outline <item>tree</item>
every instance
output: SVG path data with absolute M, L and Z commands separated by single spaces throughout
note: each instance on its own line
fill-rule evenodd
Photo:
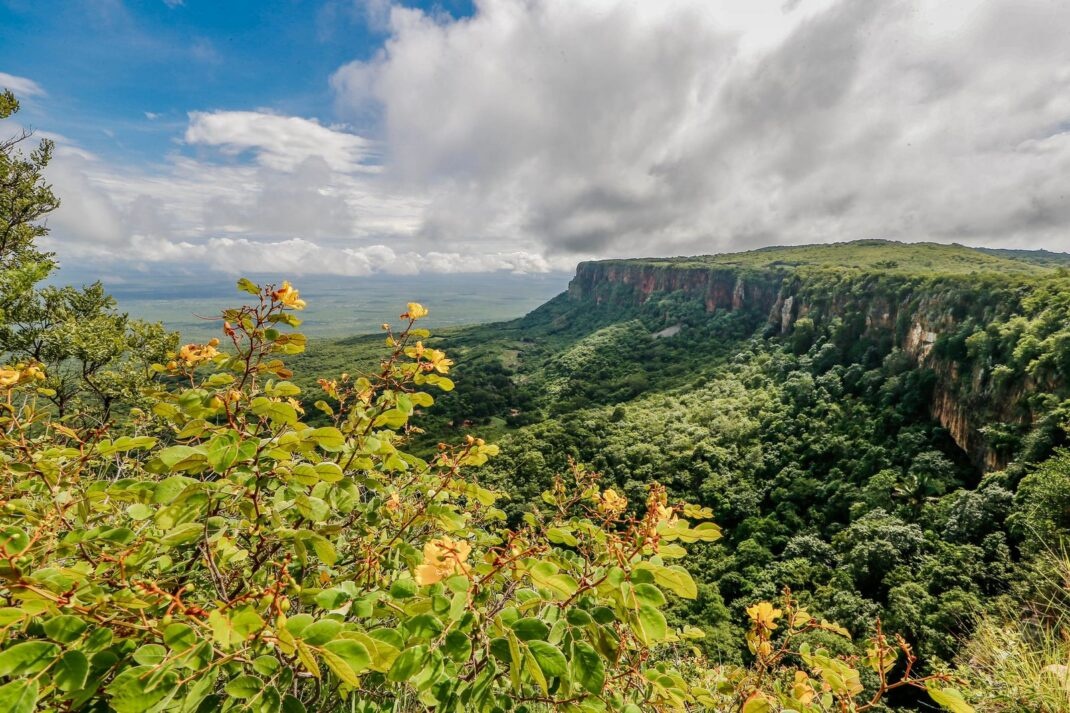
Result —
M 167 333 L 161 325 L 135 320 L 116 310 L 116 303 L 99 282 L 85 287 L 37 287 L 57 266 L 53 253 L 41 252 L 37 242 L 49 233 L 44 220 L 60 203 L 42 175 L 52 155 L 53 143 L 44 139 L 26 156 L 20 147 L 32 134 L 24 130 L 0 144 L 0 360 L 43 365 L 47 378 L 39 387 L 61 416 L 72 413 L 101 425 L 109 421 L 116 403 L 134 404 L 153 376 L 147 367 L 178 347 L 178 336 Z M 0 95 L 0 120 L 12 117 L 20 106 L 11 91 Z
M 4 324 L 8 315 L 55 266 L 52 254 L 40 251 L 36 241 L 49 232 L 40 221 L 58 207 L 59 203 L 43 176 L 43 171 L 52 156 L 53 144 L 50 140 L 42 140 L 27 156 L 20 150 L 21 144 L 30 138 L 31 132 L 23 130 L 10 138 L 0 141 L 0 327 Z M 13 93 L 5 90 L 0 96 L 0 120 L 8 119 L 18 112 L 19 104 Z

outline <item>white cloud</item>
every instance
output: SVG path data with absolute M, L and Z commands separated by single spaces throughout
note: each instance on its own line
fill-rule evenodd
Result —
M 411 191 L 430 197 L 420 233 L 446 243 L 460 237 L 502 241 L 501 226 L 510 226 L 514 237 L 542 243 L 547 253 L 682 254 L 777 243 L 887 237 L 1066 249 L 1070 214 L 1070 5 L 1032 0 L 881 2 L 866 1 L 696 0 L 656 3 L 633 0 L 482 0 L 474 18 L 452 21 L 397 7 L 391 12 L 391 37 L 380 57 L 343 66 L 332 78 L 340 110 L 360 115 L 374 102 L 382 112 L 387 172 Z
M 2 72 L 0 72 L 0 89 L 8 89 L 14 93 L 18 98 L 45 96 L 46 92 L 39 84 L 31 79 Z
M 371 142 L 358 135 L 322 125 L 314 120 L 254 111 L 222 111 L 218 112 L 191 112 L 189 126 L 185 133 L 185 141 L 190 144 L 218 147 L 232 155 L 251 149 L 260 163 L 272 169 L 292 170 L 309 158 L 317 157 L 325 161 L 332 170 L 339 171 L 371 170 L 365 163 L 371 156 Z
M 594 256 L 692 254 L 776 244 L 878 237 L 1067 250 L 1070 220 L 1070 5 L 1036 0 L 748 0 L 584 0 L 478 0 L 475 16 L 458 20 L 369 0 L 359 7 L 387 24 L 389 39 L 376 57 L 340 67 L 330 80 L 339 116 L 362 129 L 262 111 L 192 111 L 180 148 L 157 167 L 113 165 L 69 144 L 57 154 L 51 174 L 64 203 L 53 222 L 56 250 L 69 259 L 188 263 L 233 272 L 264 269 L 358 275 L 379 272 L 571 269 L 576 260 Z

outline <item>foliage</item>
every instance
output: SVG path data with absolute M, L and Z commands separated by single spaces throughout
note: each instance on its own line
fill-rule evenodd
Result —
M 426 311 L 410 304 L 406 331 L 386 337 L 392 349 L 375 376 L 324 380 L 320 410 L 330 413 L 330 426 L 306 426 L 289 369 L 277 358 L 304 348 L 292 311 L 304 305 L 290 285 L 262 289 L 245 281 L 240 286 L 259 297 L 258 304 L 224 312 L 229 353 L 215 343 L 185 346 L 162 370 L 182 386 L 156 394 L 158 402 L 121 436 L 64 427 L 35 405 L 34 378 L 8 385 L 3 431 L 4 475 L 2 614 L 5 635 L 0 673 L 14 677 L 0 695 L 28 711 L 34 700 L 77 708 L 101 700 L 117 711 L 215 706 L 257 710 L 330 709 L 346 699 L 363 710 L 388 710 L 399 700 L 444 710 L 490 710 L 504 700 L 539 702 L 569 709 L 624 708 L 626 702 L 669 709 L 704 696 L 666 663 L 648 659 L 653 646 L 681 641 L 661 612 L 667 593 L 693 598 L 695 585 L 684 569 L 670 562 L 686 552 L 678 543 L 711 540 L 720 535 L 700 510 L 667 504 L 663 491 L 652 485 L 645 515 L 628 517 L 591 474 L 578 467 L 544 496 L 545 508 L 514 530 L 501 529 L 496 493 L 481 486 L 471 472 L 497 450 L 474 437 L 446 447 L 427 462 L 401 450 L 414 409 L 432 405 L 429 388 L 450 389 L 449 361 L 441 351 L 424 347 L 413 324 Z
M 37 287 L 57 267 L 52 254 L 40 251 L 37 241 L 49 233 L 43 221 L 60 204 L 42 175 L 52 155 L 53 143 L 45 139 L 26 156 L 19 148 L 31 135 L 25 131 L 8 140 L 0 142 L 0 359 L 44 365 L 47 378 L 40 395 L 51 401 L 59 416 L 74 414 L 101 427 L 109 421 L 116 403 L 128 407 L 151 378 L 148 366 L 178 345 L 176 335 L 166 333 L 162 326 L 132 319 L 115 309 L 115 301 L 105 293 L 99 282 L 81 289 L 70 287 Z M 18 103 L 10 92 L 0 95 L 0 119 L 10 118 L 18 109 Z

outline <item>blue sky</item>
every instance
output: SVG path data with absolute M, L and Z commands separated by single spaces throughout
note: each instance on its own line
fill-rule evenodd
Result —
M 317 117 L 329 123 L 336 119 L 328 78 L 341 64 L 373 57 L 388 36 L 387 29 L 374 16 L 374 8 L 349 0 L 132 0 L 3 0 L 0 4 L 0 70 L 32 79 L 49 91 L 49 103 L 28 102 L 24 116 L 36 125 L 70 137 L 86 148 L 133 161 L 154 161 L 179 146 L 174 139 L 186 126 L 187 112 L 226 109 L 268 109 L 282 114 Z M 432 13 L 464 18 L 474 10 L 467 0 L 405 3 Z
M 439 0 L 432 4 L 379 0 L 0 0 L 0 84 L 19 90 L 25 109 L 8 125 L 29 124 L 58 142 L 48 174 L 63 202 L 49 220 L 49 246 L 66 262 L 107 271 L 274 271 L 333 274 L 571 271 L 579 260 L 604 257 L 702 254 L 767 246 L 874 238 L 1067 251 L 1070 237 L 1070 3 L 1041 0 L 791 0 Z

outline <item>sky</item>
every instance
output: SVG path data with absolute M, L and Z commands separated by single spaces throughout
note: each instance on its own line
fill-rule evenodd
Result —
M 50 219 L 49 245 L 65 264 L 90 270 L 264 272 L 336 275 L 571 271 L 579 259 L 704 254 L 774 245 L 876 238 L 1069 251 L 1070 235 L 1070 3 L 1060 0 L 434 0 L 0 0 L 0 86 L 15 90 L 24 108 L 0 126 L 4 136 L 28 125 L 58 145 L 47 174 L 63 204 Z

